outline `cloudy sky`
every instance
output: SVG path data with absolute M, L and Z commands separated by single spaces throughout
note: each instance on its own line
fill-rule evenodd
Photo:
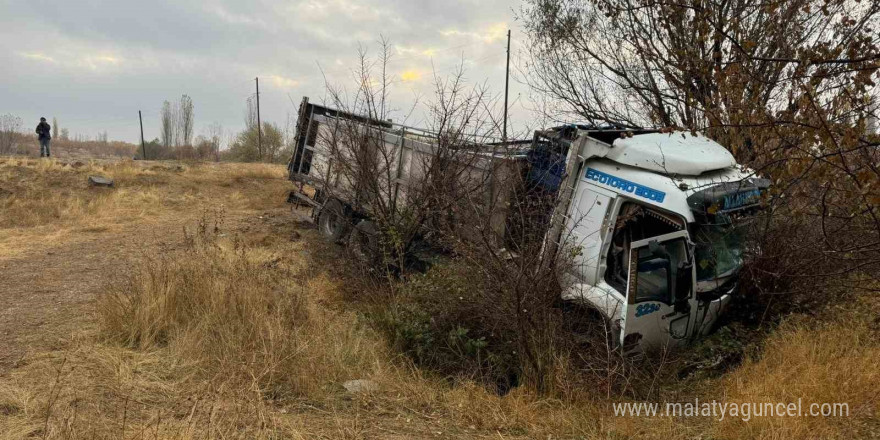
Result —
M 0 114 L 10 113 L 22 117 L 28 130 L 37 124 L 39 116 L 54 117 L 73 134 L 92 136 L 106 130 L 111 139 L 138 142 L 137 111 L 143 110 L 146 139 L 159 136 L 158 114 L 163 102 L 188 93 L 195 103 L 197 135 L 215 121 L 232 131 L 242 129 L 246 101 L 254 92 L 254 78 L 260 76 L 262 119 L 283 124 L 289 112 L 295 115 L 294 105 L 305 95 L 319 101 L 324 97 L 325 84 L 321 69 L 333 84 L 345 84 L 355 60 L 359 43 L 372 48 L 382 34 L 394 44 L 394 57 L 390 66 L 397 81 L 394 96 L 396 108 L 408 108 L 416 96 L 430 94 L 433 71 L 448 75 L 463 58 L 470 82 L 488 82 L 499 95 L 503 92 L 506 29 L 513 28 L 515 55 L 522 37 L 514 18 L 520 4 L 512 0 L 111 0 L 0 0 Z M 512 83 L 512 117 L 520 123 L 526 119 L 526 92 L 522 86 Z

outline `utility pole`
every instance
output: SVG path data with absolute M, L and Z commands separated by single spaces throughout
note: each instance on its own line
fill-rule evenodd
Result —
M 504 103 L 503 124 L 502 142 L 506 147 L 507 139 L 508 108 L 509 79 L 510 50 L 511 34 L 511 30 L 508 30 L 507 37 L 507 57 L 506 66 L 505 89 Z
M 263 158 L 263 154 L 261 138 L 261 129 L 260 106 L 259 81 L 259 77 L 255 78 L 256 84 L 256 93 L 257 109 L 258 147 L 258 151 L 261 162 Z
M 143 160 L 146 160 L 147 158 L 146 154 L 144 138 L 143 131 L 142 112 L 139 110 L 140 131 L 141 137 L 142 148 Z

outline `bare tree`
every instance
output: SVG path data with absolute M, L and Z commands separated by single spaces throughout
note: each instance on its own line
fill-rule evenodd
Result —
M 191 145 L 192 141 L 194 126 L 194 108 L 192 100 L 189 96 L 185 94 L 180 98 L 178 112 L 178 124 L 177 133 L 179 133 L 180 138 L 178 146 L 183 145 Z
M 472 192 L 484 190 L 481 185 L 488 176 L 486 172 L 469 174 L 486 157 L 474 154 L 473 139 L 493 127 L 487 124 L 486 108 L 487 90 L 483 88 L 466 88 L 462 72 L 450 79 L 435 78 L 437 100 L 428 108 L 433 120 L 429 131 L 403 128 L 393 134 L 399 141 L 387 142 L 389 132 L 382 122 L 373 127 L 360 118 L 338 118 L 333 120 L 329 129 L 318 134 L 331 149 L 330 156 L 334 158 L 332 173 L 345 183 L 332 187 L 347 193 L 329 195 L 351 201 L 359 211 L 372 213 L 372 227 L 380 232 L 381 255 L 386 265 L 401 270 L 406 266 L 405 259 L 417 235 L 431 222 L 442 223 L 455 203 L 463 200 Z M 391 49 L 387 40 L 382 40 L 379 55 L 373 60 L 364 48 L 360 48 L 358 65 L 355 71 L 356 87 L 351 93 L 344 88 L 328 85 L 328 95 L 333 106 L 351 115 L 360 115 L 368 121 L 387 121 L 392 111 L 388 97 L 393 84 L 386 66 L 391 57 Z M 408 172 L 400 167 L 405 144 L 431 145 L 408 160 L 409 177 L 401 177 Z
M 212 147 L 213 153 L 212 155 L 215 161 L 220 161 L 220 151 L 224 140 L 225 142 L 223 125 L 218 122 L 214 122 L 207 127 L 207 138 Z
M 11 154 L 15 152 L 16 142 L 22 128 L 22 122 L 21 118 L 8 114 L 0 115 L 0 154 Z
M 560 110 L 595 123 L 604 122 L 627 125 L 681 126 L 694 129 L 716 127 L 752 118 L 768 110 L 784 108 L 798 95 L 796 78 L 814 77 L 809 72 L 820 73 L 837 64 L 869 70 L 877 59 L 876 36 L 871 34 L 879 6 L 846 1 L 794 0 L 768 6 L 760 0 L 715 0 L 679 3 L 670 1 L 648 2 L 637 0 L 530 0 L 523 13 L 530 42 L 530 57 L 525 78 L 531 86 L 556 101 Z M 849 58 L 845 53 L 860 53 Z
M 579 118 L 598 124 L 676 126 L 703 131 L 728 146 L 740 162 L 775 181 L 767 217 L 757 233 L 762 254 L 750 271 L 754 287 L 767 292 L 815 292 L 816 281 L 841 283 L 842 277 L 858 274 L 876 278 L 880 263 L 880 212 L 876 182 L 880 180 L 880 137 L 868 127 L 877 115 L 876 97 L 880 55 L 880 3 L 843 0 L 798 0 L 768 3 L 761 0 L 710 0 L 690 2 L 626 0 L 529 0 L 522 13 L 530 41 L 525 80 L 550 100 L 558 118 Z
M 256 107 L 255 99 L 253 97 L 249 97 L 246 104 L 247 104 L 244 116 L 245 128 L 249 129 L 256 126 L 257 122 Z
M 170 101 L 164 101 L 160 116 L 160 121 L 161 125 L 160 130 L 160 136 L 163 144 L 166 148 L 174 146 L 175 138 L 175 127 L 176 129 L 174 113 Z
M 52 128 L 52 138 L 57 139 L 58 139 L 59 135 L 59 129 L 58 125 L 57 118 L 53 117 Z

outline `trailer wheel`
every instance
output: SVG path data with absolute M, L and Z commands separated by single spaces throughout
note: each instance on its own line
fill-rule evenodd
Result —
M 361 220 L 353 229 L 349 237 L 348 245 L 351 252 L 357 260 L 366 265 L 371 266 L 379 263 L 380 255 L 378 241 L 378 231 L 373 222 L 368 220 Z
M 321 209 L 319 214 L 318 221 L 319 230 L 324 237 L 331 241 L 338 243 L 342 242 L 350 229 L 350 220 L 341 202 L 335 199 L 329 199 Z

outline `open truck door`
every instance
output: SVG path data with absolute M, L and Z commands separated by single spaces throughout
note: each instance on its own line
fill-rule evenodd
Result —
M 621 333 L 623 352 L 633 352 L 662 349 L 687 342 L 694 331 L 697 307 L 694 288 L 695 282 L 692 248 L 686 231 L 679 231 L 633 242 L 630 248 L 625 319 Z

